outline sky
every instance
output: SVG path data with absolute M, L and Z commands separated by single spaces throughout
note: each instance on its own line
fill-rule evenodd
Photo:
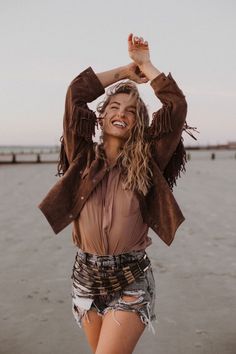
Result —
M 57 145 L 62 132 L 62 123 L 66 90 L 72 79 L 89 66 L 97 73 L 130 63 L 127 48 L 127 37 L 129 33 L 144 37 L 149 43 L 152 63 L 162 72 L 166 74 L 170 72 L 184 93 L 188 104 L 187 122 L 191 126 L 197 127 L 200 133 L 196 133 L 197 141 L 190 138 L 187 134 L 183 133 L 185 145 L 200 145 L 225 143 L 236 140 L 236 48 L 235 44 L 236 26 L 235 16 L 236 2 L 232 0 L 168 0 L 148 0 L 144 1 L 130 0 L 109 1 L 51 0 L 24 0 L 20 1 L 12 0 L 6 1 L 0 0 L 0 44 L 1 48 L 0 63 L 0 145 Z M 139 86 L 140 93 L 148 107 L 150 115 L 162 106 L 149 83 Z M 88 106 L 94 111 L 102 96 Z

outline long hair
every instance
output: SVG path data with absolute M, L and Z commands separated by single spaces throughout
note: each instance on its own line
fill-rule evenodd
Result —
M 149 116 L 147 108 L 140 96 L 136 85 L 130 81 L 124 81 L 126 82 L 121 82 L 113 86 L 107 91 L 105 99 L 97 105 L 97 110 L 99 114 L 98 119 L 102 119 L 102 115 L 104 112 L 112 97 L 120 93 L 124 93 L 130 95 L 130 98 L 136 97 L 136 116 L 135 123 L 131 130 L 129 137 L 125 142 L 118 156 L 118 160 L 122 167 L 123 174 L 122 175 L 122 183 L 124 189 L 137 190 L 145 195 L 147 194 L 149 189 L 152 184 L 152 172 L 149 165 L 149 161 L 151 157 L 150 143 L 145 140 L 145 131 L 149 125 Z M 101 146 L 105 143 L 103 134 L 100 136 Z

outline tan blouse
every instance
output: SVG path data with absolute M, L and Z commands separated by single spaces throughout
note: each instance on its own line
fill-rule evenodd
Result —
M 96 187 L 82 209 L 78 219 L 74 221 L 73 233 L 77 233 L 78 228 L 81 236 L 79 247 L 85 252 L 101 255 L 115 255 L 132 251 L 143 250 L 152 243 L 151 238 L 147 236 L 149 226 L 143 222 L 142 216 L 140 211 L 139 202 L 135 194 L 130 190 L 126 190 L 122 189 L 121 172 L 119 165 L 115 164 Z

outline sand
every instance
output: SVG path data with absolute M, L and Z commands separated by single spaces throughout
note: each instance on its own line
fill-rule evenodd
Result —
M 236 190 L 235 186 L 236 168 L 236 160 L 223 158 L 214 160 L 193 158 L 188 164 L 188 171 L 180 181 L 175 194 L 186 218 L 185 222 L 179 229 L 171 247 L 166 246 L 154 233 L 150 231 L 153 243 L 147 250 L 153 265 L 157 288 L 157 300 L 156 307 L 158 322 L 155 326 L 156 336 L 146 330 L 136 348 L 134 354 L 236 354 L 236 236 Z M 0 301 L 1 309 L 0 354 L 86 354 L 91 353 L 82 330 L 76 324 L 71 313 L 70 276 L 76 250 L 71 241 L 71 228 L 69 227 L 58 235 L 54 235 L 46 220 L 36 206 L 56 180 L 54 164 L 33 165 L 9 165 L 0 167 L 0 219 L 1 223 L 0 254 L 1 283 Z

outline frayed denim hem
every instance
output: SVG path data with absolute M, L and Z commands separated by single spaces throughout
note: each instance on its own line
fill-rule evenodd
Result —
M 143 324 L 148 327 L 149 332 L 151 330 L 155 336 L 156 332 L 152 322 L 157 322 L 155 314 L 151 314 L 151 307 L 149 302 L 144 300 L 145 291 L 141 290 L 124 290 L 121 295 L 115 303 L 107 307 L 102 311 L 93 303 L 93 299 L 82 299 L 76 298 L 76 296 L 72 294 L 73 301 L 72 304 L 72 311 L 75 319 L 80 328 L 82 328 L 82 319 L 85 318 L 90 323 L 88 311 L 93 310 L 97 312 L 102 317 L 110 311 L 112 311 L 114 321 L 120 326 L 121 325 L 115 316 L 115 311 L 123 311 L 136 312 L 139 316 Z M 122 296 L 135 296 L 134 300 L 124 300 Z

